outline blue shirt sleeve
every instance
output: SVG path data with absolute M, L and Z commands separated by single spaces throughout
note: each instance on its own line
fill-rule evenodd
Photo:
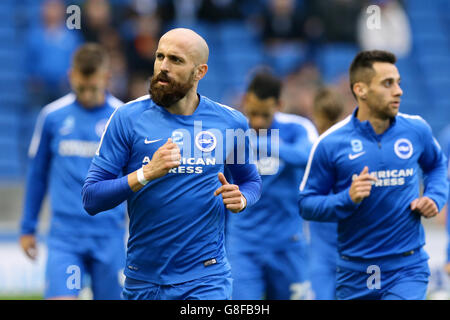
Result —
M 82 190 L 82 199 L 84 208 L 90 215 L 94 215 L 100 212 L 108 210 L 113 208 L 129 198 L 133 193 L 128 184 L 128 176 L 124 176 L 118 179 L 116 174 L 111 173 L 92 163 L 90 168 Z
M 47 190 L 48 180 L 48 174 L 51 161 L 51 151 L 50 147 L 51 137 L 51 133 L 49 127 L 48 119 L 42 111 L 37 120 L 29 150 L 29 165 L 26 178 L 24 204 L 20 228 L 21 234 L 35 234 L 42 203 Z
M 90 215 L 94 215 L 100 212 L 113 208 L 130 197 L 133 193 L 128 184 L 128 176 L 118 178 L 129 159 L 130 145 L 130 133 L 121 112 L 123 107 L 121 106 L 116 109 L 109 119 L 96 154 L 93 160 L 84 184 L 82 191 L 83 206 Z
M 239 186 L 239 189 L 246 199 L 247 201 L 247 207 L 254 205 L 260 198 L 262 186 L 262 182 L 257 170 L 256 165 L 252 164 L 248 164 L 242 165 L 237 164 L 233 165 L 229 165 L 227 166 L 231 174 L 233 179 L 233 183 Z
M 351 199 L 349 193 L 350 186 L 338 193 L 332 193 L 332 187 L 335 181 L 334 170 L 333 165 L 323 143 L 317 141 L 311 152 L 302 182 L 300 188 L 298 201 L 299 211 L 300 215 L 306 220 L 321 221 L 336 221 L 347 218 L 356 210 L 359 205 L 354 203 Z
M 422 136 L 424 140 L 424 149 L 419 159 L 419 163 L 424 173 L 424 196 L 428 197 L 435 201 L 439 211 L 441 211 L 448 199 L 449 187 L 447 176 L 447 160 L 436 139 L 433 137 L 431 129 L 427 123 L 424 134 Z
M 225 165 L 225 172 L 227 175 L 227 169 L 231 175 L 233 183 L 239 186 L 239 189 L 246 199 L 247 201 L 247 207 L 251 206 L 257 202 L 261 196 L 262 182 L 261 178 L 259 174 L 254 160 L 255 160 L 254 150 L 251 144 L 250 136 L 247 133 L 244 140 L 239 139 L 227 140 L 227 149 L 232 146 L 233 150 L 234 159 L 227 159 L 227 163 Z M 244 132 L 249 132 L 249 126 L 246 118 L 242 116 L 239 126 Z
M 99 147 L 93 161 L 94 164 L 117 176 L 122 172 L 123 168 L 128 162 L 132 143 L 131 142 L 132 136 L 129 127 L 131 127 L 124 122 L 126 121 L 122 115 L 124 106 L 118 107 L 113 113 L 108 121 L 101 139 Z
M 283 160 L 288 164 L 292 166 L 298 167 L 302 167 L 306 166 L 311 148 L 314 141 L 311 141 L 305 129 L 297 126 L 296 131 L 298 131 L 293 142 L 285 142 L 280 139 L 279 150 L 279 158 Z

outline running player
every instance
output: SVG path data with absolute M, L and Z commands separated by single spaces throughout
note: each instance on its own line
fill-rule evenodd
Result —
M 93 295 L 94 299 L 121 299 L 121 276 L 125 263 L 125 207 L 122 205 L 112 209 L 110 213 L 97 216 L 93 219 L 89 217 L 83 207 L 81 196 L 82 187 L 108 118 L 122 103 L 106 91 L 109 75 L 109 59 L 105 51 L 98 44 L 86 44 L 79 48 L 74 56 L 70 73 L 72 92 L 43 108 L 38 118 L 29 150 L 30 164 L 27 176 L 23 215 L 21 223 L 21 231 L 20 244 L 29 258 L 36 259 L 36 229 L 42 202 L 48 189 L 51 207 L 51 222 L 47 243 L 48 251 L 44 297 L 50 299 L 72 299 L 78 297 L 85 275 L 90 275 Z
M 360 52 L 353 61 L 350 68 L 351 89 L 359 104 L 352 114 L 326 131 L 313 146 L 299 193 L 299 210 L 304 219 L 320 221 L 338 221 L 338 259 L 336 295 L 338 299 L 425 299 L 429 275 L 428 256 L 423 248 L 425 240 L 421 217 L 430 218 L 436 215 L 447 202 L 448 190 L 446 158 L 442 152 L 428 124 L 420 117 L 399 113 L 400 100 L 403 93 L 400 87 L 400 76 L 395 64 L 396 58 L 392 53 L 377 50 Z M 419 183 L 420 169 L 424 176 L 424 194 L 419 196 Z
M 232 268 L 233 281 L 233 299 L 239 300 L 274 299 L 304 299 L 308 297 L 310 284 L 307 280 L 307 249 L 302 228 L 302 220 L 297 211 L 297 189 L 305 168 L 312 144 L 317 137 L 317 133 L 312 123 L 304 117 L 279 112 L 281 105 L 280 97 L 282 86 L 281 81 L 266 70 L 256 74 L 250 83 L 243 101 L 243 108 L 251 126 L 257 133 L 252 144 L 258 155 L 257 162 L 263 185 L 261 198 L 256 205 L 248 209 L 245 214 L 228 216 L 227 229 L 227 250 Z
M 126 278 L 123 294 L 126 299 L 230 299 L 232 286 L 230 270 L 224 247 L 224 225 L 226 209 L 237 213 L 254 204 L 260 196 L 261 181 L 255 166 L 251 161 L 246 118 L 239 112 L 231 108 L 217 103 L 197 93 L 198 82 L 206 75 L 209 51 L 205 40 L 192 30 L 179 28 L 171 30 L 161 37 L 157 49 L 153 75 L 150 86 L 150 95 L 129 103 L 120 108 L 111 116 L 97 154 L 94 159 L 83 189 L 83 201 L 86 209 L 91 215 L 112 208 L 127 199 L 130 222 L 127 258 L 125 272 Z M 235 184 L 228 183 L 223 174 L 225 167 L 229 170 Z

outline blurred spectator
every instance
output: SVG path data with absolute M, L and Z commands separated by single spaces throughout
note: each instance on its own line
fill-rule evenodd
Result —
M 102 34 L 112 31 L 112 23 L 111 8 L 109 2 L 105 0 L 87 0 L 84 4 L 82 10 L 82 26 L 81 30 L 83 34 L 84 38 L 87 42 L 98 42 Z
M 301 40 L 303 36 L 303 19 L 300 13 L 297 9 L 295 0 L 270 0 L 268 7 L 264 15 L 263 22 L 263 38 L 265 42 L 269 46 L 280 42 Z
M 398 58 L 408 55 L 411 49 L 411 30 L 408 18 L 401 4 L 396 0 L 372 0 L 363 8 L 358 19 L 357 38 L 362 50 L 371 50 L 375 49 L 384 50 L 388 50 L 395 53 Z M 368 20 L 374 13 L 366 12 L 369 5 L 374 5 L 378 6 L 380 15 L 379 24 L 379 28 L 370 27 L 370 20 L 368 26 Z
M 166 22 L 170 21 L 177 25 L 184 25 L 188 26 L 192 25 L 196 23 L 198 19 L 198 11 L 202 0 L 164 0 L 159 3 L 158 10 L 159 15 L 162 20 Z
M 26 42 L 26 60 L 25 62 L 28 75 L 28 83 L 30 87 L 30 94 L 33 105 L 37 105 L 42 106 L 66 93 L 69 89 L 69 86 L 66 73 L 70 66 L 70 62 L 72 54 L 81 43 L 82 39 L 76 29 L 71 30 L 67 29 L 65 24 L 66 12 L 65 4 L 60 0 L 47 0 L 42 4 L 41 17 L 41 23 L 29 30 Z
M 140 15 L 136 14 L 132 17 L 129 20 L 122 30 L 125 35 L 127 60 L 129 64 L 129 69 L 130 73 L 140 72 L 144 73 L 148 76 L 152 75 L 154 60 L 154 55 L 157 47 L 158 41 L 161 31 L 161 24 L 160 19 L 156 12 L 150 15 Z
M 325 30 L 325 39 L 329 42 L 343 42 L 356 43 L 356 38 L 355 34 L 357 25 L 356 22 L 362 7 L 363 7 L 363 1 L 357 0 L 308 0 L 308 6 L 309 10 L 308 15 L 312 16 L 321 21 L 320 25 L 323 25 Z
M 237 19 L 241 19 L 242 17 L 239 6 L 237 0 L 202 0 L 198 10 L 198 18 L 205 21 L 214 22 L 220 22 L 226 20 Z

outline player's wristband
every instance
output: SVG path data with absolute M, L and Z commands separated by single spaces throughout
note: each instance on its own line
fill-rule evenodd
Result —
M 243 210 L 245 208 L 246 204 L 243 197 L 241 197 L 241 210 Z
M 149 182 L 149 181 L 145 179 L 143 171 L 143 167 L 141 167 L 141 168 L 137 170 L 137 179 L 140 184 L 144 186 Z

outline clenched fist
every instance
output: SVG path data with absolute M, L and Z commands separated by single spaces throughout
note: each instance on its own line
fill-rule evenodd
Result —
M 153 180 L 166 175 L 169 171 L 171 169 L 179 166 L 181 162 L 181 153 L 179 148 L 177 144 L 173 143 L 171 138 L 169 138 L 166 143 L 156 150 L 150 162 L 143 167 L 143 173 L 146 180 Z

